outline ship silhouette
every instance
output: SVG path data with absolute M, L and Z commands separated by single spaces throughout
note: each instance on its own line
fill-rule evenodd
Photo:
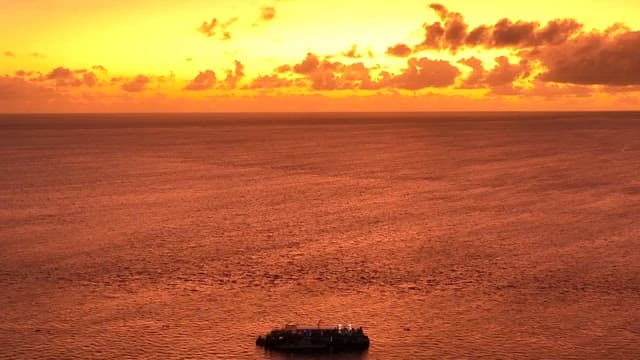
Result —
M 288 324 L 281 328 L 275 329 L 263 336 L 259 336 L 256 341 L 256 345 L 263 347 L 267 350 L 294 352 L 352 352 L 363 351 L 369 348 L 369 337 L 365 335 L 361 327 L 356 329 L 349 325 L 344 326 L 340 324 L 335 327 L 320 327 L 318 322 L 318 327 L 302 327 L 295 324 Z

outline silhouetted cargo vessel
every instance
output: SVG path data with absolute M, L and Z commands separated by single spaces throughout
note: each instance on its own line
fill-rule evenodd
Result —
M 264 336 L 259 336 L 256 341 L 256 345 L 261 346 L 268 350 L 289 351 L 325 351 L 342 352 L 361 351 L 366 350 L 369 346 L 369 339 L 364 333 L 362 328 L 355 329 L 348 325 L 347 326 L 339 325 L 333 328 L 309 327 L 300 327 L 294 324 L 289 324 L 282 328 L 273 330 Z

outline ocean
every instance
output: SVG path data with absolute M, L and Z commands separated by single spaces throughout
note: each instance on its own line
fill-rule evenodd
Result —
M 0 115 L 0 359 L 481 359 L 639 359 L 640 350 L 640 113 L 591 113 L 257 114 L 152 114 Z M 364 354 L 293 356 L 267 352 L 255 346 L 255 338 L 284 323 L 318 324 L 362 326 L 372 342 Z

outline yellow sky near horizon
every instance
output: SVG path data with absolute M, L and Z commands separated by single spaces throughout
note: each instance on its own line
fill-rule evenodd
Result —
M 387 48 L 398 43 L 417 45 L 425 39 L 423 24 L 438 21 L 438 15 L 427 6 L 433 2 L 420 0 L 384 1 L 356 0 L 326 0 L 321 2 L 306 0 L 184 0 L 179 2 L 167 0 L 92 1 L 80 0 L 33 0 L 11 1 L 1 0 L 0 25 L 0 60 L 0 75 L 10 76 L 19 70 L 32 71 L 47 74 L 55 68 L 88 69 L 99 64 L 107 69 L 109 77 L 133 78 L 139 74 L 170 79 L 150 86 L 154 92 L 177 96 L 184 86 L 201 72 L 210 69 L 216 72 L 218 82 L 223 79 L 227 69 L 233 69 L 235 59 L 244 64 L 245 84 L 261 75 L 271 75 L 279 65 L 300 63 L 310 51 L 321 58 L 327 55 L 345 63 L 362 62 L 377 74 L 384 71 L 394 74 L 407 69 L 407 59 L 385 56 Z M 617 23 L 623 23 L 631 29 L 640 29 L 640 3 L 621 0 L 515 1 L 498 0 L 488 1 L 457 0 L 440 2 L 451 11 L 460 12 L 471 29 L 479 25 L 492 25 L 502 18 L 539 22 L 544 26 L 548 21 L 560 18 L 572 18 L 583 24 L 586 31 L 593 29 L 603 30 Z M 482 60 L 488 68 L 495 65 L 496 56 L 508 55 L 514 65 L 518 60 L 511 49 L 476 49 L 470 48 L 456 53 L 431 50 L 421 54 L 432 59 L 443 59 L 455 65 L 459 60 L 473 56 Z M 218 18 L 217 34 L 210 38 L 197 31 L 201 24 Z M 231 40 L 221 40 L 220 23 L 237 18 L 227 29 L 231 35 Z M 349 50 L 355 44 L 362 58 L 345 60 L 340 54 Z M 268 21 L 260 18 L 263 7 L 275 7 L 275 17 Z M 457 65 L 461 74 L 456 83 L 471 73 L 471 67 Z M 115 94 L 120 90 L 115 87 L 101 90 L 103 94 Z M 198 98 L 200 94 L 188 93 L 178 95 L 185 98 Z M 478 91 L 466 90 L 466 96 L 478 96 Z M 446 93 L 454 90 L 433 89 L 429 92 Z

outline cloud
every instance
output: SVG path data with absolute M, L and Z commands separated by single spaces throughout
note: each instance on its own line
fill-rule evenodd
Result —
M 136 77 L 126 82 L 121 85 L 121 89 L 127 92 L 141 92 L 145 90 L 147 84 L 151 82 L 150 78 L 144 75 L 137 75 Z
M 45 75 L 34 80 L 39 81 L 45 81 L 54 82 L 56 87 L 76 87 L 85 86 L 92 87 L 99 83 L 96 75 L 86 69 L 81 69 L 71 70 L 65 67 L 57 67 Z M 27 74 L 23 72 L 20 74 Z
M 235 66 L 234 70 L 227 70 L 226 75 L 225 82 L 227 89 L 232 89 L 236 88 L 237 83 L 244 77 L 244 65 L 240 61 L 236 60 L 234 61 Z
M 214 18 L 209 22 L 204 21 L 197 29 L 198 31 L 207 37 L 213 37 L 217 34 L 219 34 L 219 40 L 227 40 L 231 39 L 231 34 L 228 28 L 235 23 L 239 19 L 236 17 L 230 19 L 225 22 L 220 23 L 217 18 Z M 218 33 L 218 29 L 220 30 Z
M 293 65 L 293 71 L 299 74 L 309 74 L 316 70 L 319 66 L 320 62 L 317 56 L 311 53 L 308 53 L 305 59 L 299 64 Z
M 83 84 L 89 87 L 92 87 L 98 84 L 98 79 L 96 75 L 92 72 L 85 72 L 84 74 L 83 72 L 82 80 Z
M 4 75 L 0 77 L 0 99 L 7 101 L 22 99 L 22 100 L 40 98 L 49 98 L 54 97 L 58 94 L 52 89 L 35 84 L 19 77 L 15 77 Z
M 228 69 L 226 72 L 226 76 L 223 82 L 219 82 L 214 71 L 209 69 L 202 71 L 190 82 L 185 86 L 184 90 L 199 91 L 216 88 L 216 85 L 220 85 L 217 88 L 226 90 L 235 89 L 239 81 L 245 76 L 244 71 L 244 66 L 240 61 L 236 60 L 234 63 L 234 70 Z
M 392 84 L 397 88 L 401 89 L 416 90 L 431 87 L 446 87 L 452 85 L 457 77 L 460 73 L 459 69 L 446 61 L 440 60 L 431 60 L 427 58 L 416 59 L 415 57 L 408 60 L 408 66 L 403 72 L 392 79 Z
M 345 65 L 340 69 L 340 89 L 353 89 L 374 90 L 379 89 L 388 85 L 390 80 L 388 73 L 384 73 L 377 79 L 373 79 L 371 75 L 371 69 L 367 68 L 362 62 Z
M 56 86 L 80 86 L 81 84 L 80 80 L 75 78 L 74 74 L 70 69 L 63 67 L 57 67 L 47 74 L 45 77 L 46 80 L 52 80 L 56 82 Z
M 449 49 L 454 51 L 464 44 L 464 41 L 467 35 L 467 30 L 468 26 L 464 21 L 463 16 L 457 12 L 450 12 L 443 5 L 434 3 L 429 6 L 439 17 L 441 21 L 430 24 L 425 24 L 424 28 L 426 32 L 424 41 L 416 47 L 419 49 Z
M 196 91 L 208 90 L 214 87 L 216 83 L 216 75 L 214 71 L 210 70 L 206 70 L 200 72 L 185 88 L 185 90 Z
M 275 70 L 278 73 L 284 73 L 292 71 L 292 67 L 290 65 L 286 64 L 278 66 Z
M 338 88 L 339 68 L 343 65 L 338 62 L 332 62 L 325 60 L 320 61 L 317 56 L 311 53 L 308 53 L 304 60 L 300 63 L 293 66 L 293 72 L 304 76 L 311 81 L 311 87 L 316 90 L 334 90 Z
M 530 74 L 530 69 L 526 60 L 521 60 L 521 62 L 517 64 L 511 64 L 506 56 L 500 56 L 495 59 L 497 65 L 486 75 L 485 82 L 489 87 L 494 87 L 512 84 L 515 80 L 526 77 Z
M 154 79 L 152 79 L 158 83 L 166 83 L 174 81 L 176 77 L 174 72 L 170 70 L 169 75 L 162 75 L 154 77 Z
M 385 53 L 386 54 L 390 56 L 399 57 L 408 57 L 412 52 L 411 48 L 407 45 L 402 43 L 399 43 L 395 45 L 388 48 Z
M 16 57 L 15 53 L 14 53 L 10 51 L 6 51 L 2 54 L 7 57 L 12 57 L 12 58 Z
M 554 99 L 566 97 L 582 98 L 591 96 L 594 92 L 594 88 L 590 86 L 577 85 L 571 84 L 567 84 L 551 83 L 538 80 L 533 82 L 533 87 L 525 90 L 521 90 L 520 93 L 525 96 L 533 96 L 544 97 L 550 99 Z
M 514 49 L 524 61 L 518 64 L 510 64 L 506 58 L 497 59 L 498 66 L 490 72 L 485 72 L 478 60 L 468 59 L 458 62 L 472 68 L 472 73 L 461 83 L 461 88 L 487 87 L 495 89 L 501 86 L 505 88 L 508 82 L 523 76 L 529 76 L 531 63 L 539 63 L 543 69 L 537 80 L 541 81 L 583 85 L 599 85 L 622 86 L 640 85 L 640 33 L 618 24 L 604 31 L 583 32 L 583 25 L 574 19 L 555 19 L 543 25 L 534 21 L 511 20 L 505 17 L 492 25 L 482 24 L 470 30 L 460 13 L 450 11 L 441 4 L 431 4 L 430 8 L 434 11 L 440 20 L 433 23 L 424 25 L 425 33 L 423 41 L 415 46 L 415 50 L 445 50 L 454 53 L 461 48 L 481 47 L 489 49 Z M 393 54 L 395 49 L 389 48 L 386 54 Z
M 363 55 L 358 52 L 358 46 L 355 44 L 351 46 L 351 47 L 348 51 L 342 52 L 341 55 L 345 57 L 354 59 L 358 59 L 363 57 Z
M 465 44 L 470 47 L 475 47 L 480 46 L 486 43 L 490 35 L 490 27 L 484 25 L 480 25 L 472 30 L 468 33 L 465 40 Z
M 595 32 L 583 34 L 572 40 L 557 46 L 549 47 L 524 55 L 540 60 L 547 69 L 540 77 L 542 81 L 588 85 L 608 85 L 617 86 L 640 85 L 640 32 L 627 31 L 623 29 L 616 28 L 602 33 Z
M 513 83 L 518 80 L 528 78 L 531 74 L 531 65 L 528 60 L 523 59 L 518 63 L 511 64 L 507 57 L 501 56 L 495 59 L 496 64 L 494 68 L 489 71 L 486 71 L 481 61 L 474 57 L 466 59 L 460 60 L 459 63 L 469 67 L 472 69 L 471 73 L 463 80 L 459 87 L 462 89 L 489 88 L 491 92 L 497 94 L 512 95 L 518 90 L 514 88 Z
M 260 8 L 260 13 L 258 19 L 252 24 L 253 28 L 258 26 L 262 23 L 270 22 L 271 21 L 275 18 L 276 14 L 276 8 L 273 6 L 265 6 Z
M 4 112 L 41 112 L 60 111 L 61 108 L 67 105 L 68 99 L 62 94 L 55 89 L 23 78 L 4 75 L 0 77 L 0 108 Z
M 273 6 L 270 6 L 266 7 L 262 7 L 261 10 L 261 20 L 265 21 L 269 21 L 273 20 L 276 14 L 276 10 Z
M 425 35 L 425 40 L 415 48 L 418 49 L 426 48 L 429 49 L 439 49 L 444 48 L 442 42 L 442 37 L 444 36 L 445 30 L 440 22 L 436 22 L 430 25 L 425 24 L 424 28 L 426 32 Z
M 352 64 L 346 64 L 339 62 L 332 62 L 327 59 L 321 60 L 313 53 L 308 53 L 303 61 L 292 66 L 288 65 L 283 65 L 277 68 L 275 72 L 282 73 L 291 73 L 301 75 L 308 81 L 308 86 L 314 90 L 324 90 L 328 91 L 332 90 L 351 89 L 376 89 L 382 86 L 379 82 L 372 80 L 369 68 L 360 62 Z M 297 85 L 303 85 L 301 82 Z
M 34 74 L 34 72 L 32 71 L 18 70 L 15 72 L 15 76 L 18 77 L 28 77 Z
M 278 76 L 274 74 L 270 75 L 265 75 L 256 77 L 246 88 L 249 89 L 271 89 L 287 87 L 294 85 L 294 81 L 284 78 Z
M 583 26 L 573 19 L 559 19 L 548 22 L 543 28 L 538 22 L 515 21 L 505 18 L 492 25 L 479 25 L 470 31 L 461 14 L 457 12 L 450 12 L 442 4 L 431 4 L 430 6 L 439 17 L 440 21 L 424 25 L 425 37 L 422 43 L 418 44 L 415 49 L 433 49 L 448 50 L 455 52 L 462 47 L 509 48 L 527 48 L 545 45 L 551 45 L 563 43 L 580 32 Z
M 481 88 L 485 86 L 484 79 L 485 81 L 486 73 L 482 61 L 474 57 L 470 57 L 472 58 L 463 59 L 458 62 L 471 68 L 472 72 L 464 79 L 460 87 L 460 88 L 465 89 Z
M 239 19 L 236 17 L 232 18 L 225 22 L 220 25 L 220 27 L 222 31 L 222 40 L 230 40 L 231 38 L 231 34 L 227 29 Z
M 445 21 L 444 26 L 444 31 L 442 35 L 442 40 L 447 43 L 449 48 L 454 51 L 462 45 L 463 45 L 467 32 L 467 26 L 462 15 L 456 12 L 448 12 L 445 7 L 437 8 L 434 9 L 439 13 L 442 20 Z
M 496 23 L 493 27 L 489 42 L 487 47 L 495 47 L 499 48 L 504 47 L 521 47 L 531 45 L 535 37 L 536 30 L 540 25 L 536 22 L 525 22 L 521 21 L 513 22 L 505 18 Z
M 449 13 L 446 7 L 441 4 L 435 3 L 433 3 L 428 6 L 437 13 L 441 20 L 443 20 L 443 21 L 447 19 Z
M 208 37 L 211 37 L 215 35 L 215 28 L 218 24 L 218 20 L 216 18 L 212 18 L 211 22 L 203 22 L 201 26 L 198 29 L 198 31 Z
M 105 73 L 107 73 L 108 72 L 106 68 L 104 66 L 100 65 L 95 65 L 91 67 L 93 68 L 91 69 Z
M 454 84 L 456 78 L 460 73 L 459 69 L 444 60 L 432 60 L 425 58 L 418 59 L 412 58 L 407 61 L 408 67 L 395 75 L 385 71 L 379 71 L 376 76 L 373 70 L 379 70 L 379 65 L 370 68 L 359 62 L 347 64 L 340 62 L 333 62 L 326 59 L 322 60 L 312 53 L 308 53 L 301 62 L 292 66 L 284 65 L 277 68 L 278 73 L 291 73 L 303 76 L 308 82 L 308 86 L 313 90 L 329 91 L 334 90 L 376 90 L 385 88 L 392 89 L 400 89 L 417 90 L 432 87 L 446 87 Z
M 46 58 L 46 55 L 38 52 L 33 52 L 31 55 L 32 57 L 42 59 Z

